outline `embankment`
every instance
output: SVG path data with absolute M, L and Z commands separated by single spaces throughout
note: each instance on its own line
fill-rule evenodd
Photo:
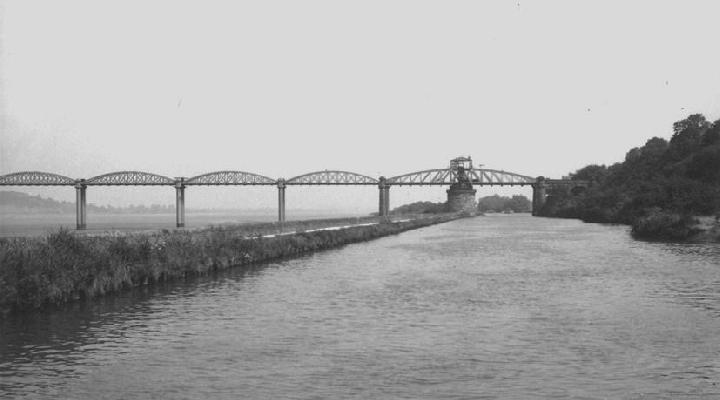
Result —
M 636 218 L 631 225 L 633 236 L 639 239 L 690 242 L 703 242 L 720 243 L 720 216 L 689 216 L 658 210 L 651 210 L 647 215 Z
M 41 307 L 50 304 L 59 304 L 74 300 L 90 298 L 136 286 L 206 274 L 217 270 L 303 254 L 369 240 L 460 218 L 454 213 L 400 221 L 347 227 L 334 230 L 318 230 L 266 237 L 247 235 L 247 228 L 215 227 L 186 231 L 182 230 L 116 235 L 84 236 L 64 230 L 52 233 L 44 237 L 0 239 L 0 311 L 4 312 Z M 297 222 L 298 227 L 306 226 Z
M 605 218 L 596 218 L 568 213 L 545 213 L 541 216 L 557 218 L 569 218 L 578 219 L 590 223 L 612 223 L 630 225 L 632 235 L 635 239 L 654 241 L 720 243 L 720 216 L 694 216 L 652 208 L 645 211 L 643 215 L 633 217 L 630 221 Z M 593 212 L 603 212 L 594 209 Z

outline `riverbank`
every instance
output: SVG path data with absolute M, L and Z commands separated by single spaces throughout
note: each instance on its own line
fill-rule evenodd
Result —
M 587 223 L 607 223 L 629 225 L 631 229 L 631 234 L 634 238 L 642 240 L 654 240 L 674 242 L 701 243 L 720 243 L 720 219 L 715 216 L 690 216 L 659 210 L 650 210 L 645 215 L 634 218 L 631 222 L 622 221 L 586 219 L 576 215 L 543 215 L 541 216 L 552 218 L 578 219 Z
M 206 274 L 218 270 L 304 254 L 369 240 L 460 218 L 458 214 L 446 214 L 395 221 L 365 222 L 358 225 L 328 229 L 320 225 L 338 224 L 339 220 L 300 222 L 293 223 L 296 232 L 268 232 L 275 224 L 261 224 L 249 230 L 248 226 L 226 226 L 187 230 L 167 230 L 151 232 L 92 235 L 60 230 L 41 237 L 0 239 L 0 314 L 15 310 L 30 309 L 100 296 L 126 288 Z
M 696 228 L 698 231 L 693 240 L 700 242 L 705 242 L 720 243 L 720 221 L 717 217 L 709 216 L 704 216 L 700 217 L 697 217 L 697 223 Z
M 697 242 L 720 243 L 720 218 L 712 216 L 689 216 L 656 209 L 651 209 L 644 215 L 633 220 L 631 224 L 632 228 L 631 232 L 634 237 L 639 239 L 660 240 L 683 242 Z

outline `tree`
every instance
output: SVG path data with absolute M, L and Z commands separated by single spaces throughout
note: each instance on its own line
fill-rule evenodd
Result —
M 670 161 L 676 161 L 681 159 L 696 151 L 701 145 L 701 139 L 704 132 L 710 125 L 702 114 L 694 114 L 683 120 L 673 123 L 673 129 L 674 133 L 670 141 L 670 147 L 668 153 Z
M 506 208 L 510 208 L 514 212 L 519 213 L 526 212 L 530 212 L 532 209 L 532 202 L 526 197 L 522 195 L 513 195 L 506 203 Z
M 505 198 L 498 195 L 494 195 L 492 196 L 487 196 L 483 197 L 478 200 L 478 211 L 482 212 L 486 212 L 490 211 L 499 212 L 503 211 L 505 208 Z
M 712 127 L 709 128 L 703 135 L 701 144 L 704 146 L 710 146 L 717 143 L 720 143 L 720 119 L 719 119 L 713 123 Z
M 570 175 L 572 180 L 584 180 L 592 182 L 599 182 L 604 180 L 608 173 L 608 168 L 604 165 L 589 165 L 578 170 L 573 174 Z
M 680 133 L 685 131 L 692 130 L 699 132 L 707 128 L 709 124 L 704 115 L 700 114 L 694 114 L 687 117 L 686 119 L 673 123 L 673 138 Z

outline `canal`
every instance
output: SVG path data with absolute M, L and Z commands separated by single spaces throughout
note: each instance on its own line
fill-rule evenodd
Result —
M 184 282 L 141 288 L 93 301 L 40 312 L 32 312 L 0 320 L 0 399 L 198 399 L 308 399 L 367 398 L 398 399 L 550 398 L 720 398 L 720 246 L 713 244 L 669 244 L 634 241 L 624 226 L 586 224 L 573 220 L 535 218 L 523 215 L 499 215 L 458 220 L 295 259 L 235 270 Z

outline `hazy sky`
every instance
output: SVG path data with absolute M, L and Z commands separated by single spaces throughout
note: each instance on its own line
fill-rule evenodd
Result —
M 720 54 L 718 50 L 720 1 L 368 1 L 73 1 L 0 0 L 0 174 L 26 170 L 45 170 L 81 179 L 116 170 L 143 170 L 170 176 L 189 176 L 222 169 L 244 170 L 282 178 L 322 169 L 343 169 L 374 176 L 391 176 L 422 169 L 445 167 L 453 156 L 471 155 L 478 164 L 528 175 L 559 177 L 587 164 L 621 162 L 626 151 L 653 136 L 669 137 L 672 123 L 698 111 L 713 120 L 720 118 Z M 347 205 L 376 209 L 377 188 L 305 189 L 288 193 L 288 206 Z M 249 205 L 274 207 L 275 189 L 192 189 L 198 206 Z M 173 202 L 173 190 L 104 188 L 88 194 L 91 203 Z M 413 196 L 442 201 L 445 189 L 417 191 L 394 190 L 393 205 Z M 72 200 L 72 188 L 43 192 Z

